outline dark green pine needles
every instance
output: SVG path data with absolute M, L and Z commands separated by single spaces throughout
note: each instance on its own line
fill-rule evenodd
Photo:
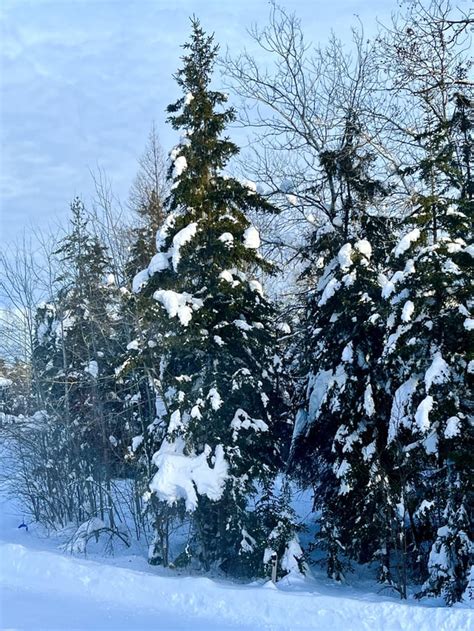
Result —
M 210 89 L 211 73 L 218 49 L 194 19 L 191 40 L 185 46 L 184 66 L 175 76 L 184 96 L 168 108 L 171 124 L 184 135 L 179 145 L 172 151 L 169 172 L 171 191 L 165 206 L 167 217 L 157 236 L 157 253 L 146 268 L 133 279 L 143 334 L 132 355 L 143 357 L 151 369 L 158 400 L 158 419 L 144 439 L 154 445 L 154 475 L 150 483 L 153 499 L 172 505 L 183 505 L 191 518 L 192 537 L 181 559 L 209 569 L 218 566 L 233 573 L 254 574 L 263 571 L 263 555 L 269 533 L 257 499 L 271 487 L 281 461 L 281 443 L 285 434 L 285 410 L 277 386 L 278 363 L 274 327 L 275 309 L 264 296 L 256 275 L 272 268 L 259 252 L 260 236 L 247 217 L 248 211 L 275 212 L 275 208 L 251 186 L 224 175 L 222 170 L 239 149 L 222 132 L 235 116 L 233 109 L 221 110 L 227 96 Z

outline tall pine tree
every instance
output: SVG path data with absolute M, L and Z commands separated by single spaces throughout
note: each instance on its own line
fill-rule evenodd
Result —
M 388 304 L 388 334 L 384 354 L 384 363 L 392 404 L 388 443 L 399 455 L 399 472 L 404 481 L 404 512 L 415 556 L 428 566 L 420 568 L 427 579 L 423 593 L 443 595 L 449 604 L 460 600 L 467 585 L 473 550 L 472 512 L 473 498 L 472 476 L 474 437 L 472 426 L 473 319 L 472 314 L 472 221 L 474 206 L 471 156 L 472 152 L 472 102 L 460 93 L 453 96 L 448 119 L 426 131 L 419 140 L 425 152 L 416 171 L 420 180 L 412 212 L 404 222 L 405 233 L 392 254 L 392 267 L 397 270 L 385 284 L 383 292 Z M 433 544 L 427 559 L 427 548 Z
M 260 236 L 247 218 L 248 211 L 275 212 L 274 208 L 253 189 L 225 175 L 222 170 L 239 149 L 222 133 L 235 116 L 233 109 L 222 109 L 227 96 L 210 88 L 211 75 L 218 48 L 202 30 L 198 21 L 193 19 L 191 41 L 185 45 L 184 67 L 175 76 L 184 96 L 168 108 L 171 125 L 184 134 L 181 143 L 172 151 L 169 177 L 173 185 L 166 206 L 167 217 L 157 236 L 157 252 L 147 268 L 134 277 L 134 290 L 138 293 L 144 333 L 132 355 L 150 364 L 158 396 L 157 419 L 144 438 L 154 444 L 156 472 L 149 484 L 153 499 L 184 507 L 191 517 L 192 534 L 184 557 L 206 569 L 217 566 L 235 573 L 262 573 L 265 539 L 260 512 L 254 508 L 262 488 L 270 488 L 281 459 L 280 429 L 284 426 L 284 413 L 276 386 L 274 309 L 264 296 L 260 283 L 255 278 L 259 271 L 272 269 L 259 253 Z
M 315 506 L 322 511 L 319 541 L 327 550 L 328 574 L 338 581 L 343 575 L 342 555 L 362 562 L 373 560 L 386 544 L 389 500 L 381 453 L 385 434 L 383 420 L 386 399 L 377 364 L 382 351 L 384 330 L 380 313 L 380 291 L 378 275 L 384 264 L 384 248 L 379 245 L 390 240 L 390 222 L 377 209 L 377 202 L 388 193 L 382 183 L 372 176 L 374 155 L 362 148 L 362 131 L 354 112 L 348 112 L 346 126 L 338 149 L 324 151 L 320 157 L 321 169 L 337 194 L 337 212 L 332 224 L 317 232 L 307 248 L 307 256 L 316 263 L 309 265 L 301 280 L 308 286 L 304 336 L 305 358 L 308 370 L 300 408 L 297 413 L 290 467 L 315 490 Z M 381 562 L 387 575 L 386 554 Z
M 76 198 L 71 205 L 71 230 L 60 243 L 56 254 L 62 263 L 62 273 L 55 281 L 56 292 L 49 302 L 40 306 L 37 313 L 36 340 L 33 358 L 40 372 L 41 389 L 45 394 L 46 407 L 56 421 L 57 449 L 63 450 L 62 458 L 71 478 L 70 497 L 63 500 L 77 507 L 75 518 L 84 519 L 94 516 L 108 517 L 109 525 L 114 526 L 115 518 L 105 493 L 110 493 L 111 479 L 123 466 L 122 458 L 124 449 L 123 430 L 120 417 L 121 403 L 116 393 L 114 369 L 115 358 L 120 348 L 118 336 L 119 293 L 109 273 L 109 262 L 105 248 L 89 230 L 87 213 L 81 200 Z M 102 490 L 97 502 L 96 484 Z

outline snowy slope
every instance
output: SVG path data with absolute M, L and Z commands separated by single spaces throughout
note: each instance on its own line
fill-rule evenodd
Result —
M 371 591 L 356 590 L 348 586 L 337 586 L 321 579 L 314 580 L 284 579 L 275 587 L 271 583 L 243 585 L 200 577 L 180 576 L 172 572 L 148 566 L 144 558 L 132 555 L 90 560 L 59 553 L 57 538 L 45 539 L 31 526 L 28 532 L 18 528 L 22 513 L 9 501 L 0 505 L 0 628 L 7 629 L 88 629 L 168 630 L 175 629 L 247 631 L 265 629 L 275 631 L 313 629 L 320 631 L 466 631 L 474 626 L 474 612 L 462 604 L 449 610 L 433 600 L 400 602 L 396 598 Z
M 316 629 L 320 631 L 341 629 L 368 630 L 466 631 L 474 625 L 474 612 L 462 607 L 452 609 L 405 604 L 368 594 L 362 598 L 349 597 L 336 588 L 331 592 L 316 590 L 307 583 L 285 582 L 277 588 L 270 584 L 247 586 L 216 582 L 206 578 L 172 578 L 71 557 L 48 551 L 33 549 L 20 544 L 0 542 L 1 564 L 2 628 L 16 628 L 151 629 L 266 629 L 279 630 Z

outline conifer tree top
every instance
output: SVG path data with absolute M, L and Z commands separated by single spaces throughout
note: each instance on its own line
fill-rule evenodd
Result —
M 213 36 L 207 36 L 201 28 L 198 20 L 193 19 L 191 40 L 182 47 L 189 53 L 182 58 L 184 65 L 174 77 L 185 94 L 173 104 L 169 105 L 167 110 L 171 115 L 168 119 L 174 129 L 184 129 L 184 137 L 181 142 L 187 150 L 175 151 L 175 155 L 179 155 L 170 172 L 171 177 L 178 177 L 186 170 L 196 185 L 196 178 L 200 178 L 203 188 L 207 185 L 211 177 L 215 176 L 238 151 L 237 146 L 226 137 L 220 138 L 226 126 L 235 119 L 235 111 L 231 108 L 220 112 L 216 110 L 227 101 L 227 96 L 221 92 L 210 90 L 211 75 L 219 46 L 213 44 Z M 180 197 L 181 190 L 177 185 L 176 196 Z

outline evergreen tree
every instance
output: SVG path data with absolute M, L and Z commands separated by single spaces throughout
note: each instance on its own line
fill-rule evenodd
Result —
M 382 184 L 371 176 L 374 156 L 360 148 L 361 129 L 353 112 L 349 112 L 345 132 L 338 150 L 324 152 L 321 156 L 321 165 L 334 190 L 339 190 L 338 212 L 330 226 L 315 235 L 308 249 L 308 256 L 317 263 L 308 267 L 302 280 L 312 283 L 307 293 L 305 343 L 308 371 L 301 406 L 297 414 L 290 465 L 306 483 L 310 482 L 315 490 L 315 505 L 322 510 L 319 540 L 328 553 L 328 575 L 337 580 L 342 579 L 344 566 L 340 554 L 365 562 L 371 560 L 386 547 L 387 529 L 391 519 L 389 490 L 381 456 L 386 434 L 383 421 L 386 407 L 386 396 L 377 363 L 382 351 L 384 330 L 380 313 L 380 289 L 377 276 L 383 268 L 385 251 L 381 244 L 390 240 L 390 222 L 376 211 L 376 201 L 388 193 Z M 384 553 L 382 563 L 386 576 L 388 564 Z
M 123 433 L 119 415 L 121 404 L 116 392 L 114 371 L 115 357 L 120 347 L 117 332 L 119 313 L 119 296 L 112 278 L 107 275 L 109 261 L 105 250 L 97 238 L 89 233 L 87 215 L 82 202 L 76 198 L 71 206 L 71 231 L 61 242 L 56 254 L 61 260 L 63 273 L 56 280 L 57 293 L 50 302 L 39 306 L 37 314 L 36 339 L 33 359 L 38 367 L 47 408 L 57 420 L 59 433 L 56 440 L 64 447 L 63 458 L 69 459 L 70 475 L 75 482 L 80 513 L 85 518 L 96 514 L 100 509 L 102 519 L 108 501 L 101 495 L 99 508 L 95 504 L 95 493 L 88 494 L 86 481 L 90 478 L 91 484 L 104 484 L 107 489 L 113 476 L 122 467 Z M 114 524 L 113 510 L 109 510 L 110 527 Z
M 461 599 L 466 587 L 472 556 L 472 473 L 473 433 L 469 419 L 472 412 L 472 360 L 473 354 L 472 321 L 472 247 L 473 188 L 470 159 L 472 152 L 472 105 L 467 98 L 457 94 L 448 120 L 427 130 L 420 139 L 425 151 L 417 169 L 419 183 L 413 211 L 405 222 L 405 234 L 393 252 L 392 265 L 397 271 L 385 282 L 383 292 L 389 306 L 387 322 L 388 332 L 384 353 L 384 362 L 392 404 L 388 441 L 389 448 L 398 452 L 400 476 L 404 479 L 405 513 L 410 530 L 414 556 L 427 564 L 428 576 L 423 593 L 443 594 L 449 604 Z M 426 548 L 434 541 L 431 552 L 426 560 Z
M 169 177 L 172 184 L 166 207 L 167 217 L 157 236 L 157 252 L 147 268 L 134 277 L 134 290 L 138 293 L 143 335 L 134 354 L 150 366 L 158 397 L 157 417 L 146 438 L 154 444 L 156 472 L 150 483 L 153 499 L 184 507 L 191 517 L 192 536 L 183 557 L 208 569 L 217 565 L 228 572 L 261 573 L 264 542 L 258 539 L 257 513 L 251 506 L 257 501 L 259 488 L 271 486 L 281 459 L 280 428 L 285 426 L 281 403 L 276 387 L 274 309 L 263 295 L 262 287 L 255 277 L 258 270 L 270 271 L 271 267 L 259 254 L 260 237 L 245 215 L 251 210 L 274 212 L 274 208 L 253 189 L 223 174 L 222 169 L 239 150 L 222 132 L 235 116 L 233 109 L 221 110 L 227 96 L 210 88 L 211 75 L 217 51 L 212 38 L 205 35 L 198 21 L 193 19 L 191 41 L 185 45 L 184 65 L 175 78 L 185 95 L 168 108 L 171 125 L 185 136 L 171 154 Z

